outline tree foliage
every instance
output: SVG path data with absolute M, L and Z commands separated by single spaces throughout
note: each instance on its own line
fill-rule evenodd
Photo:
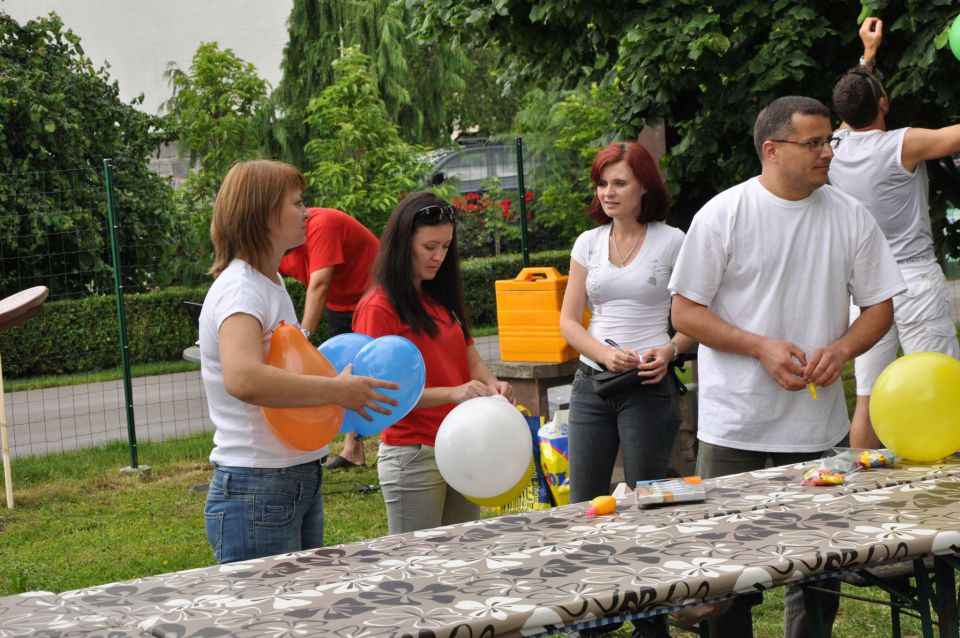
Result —
M 404 5 L 393 0 L 295 0 L 288 24 L 289 40 L 284 52 L 283 77 L 273 98 L 279 114 L 272 131 L 272 143 L 278 153 L 298 166 L 306 167 L 304 144 L 316 134 L 306 119 L 308 102 L 334 81 L 333 63 L 340 57 L 344 47 L 356 47 L 368 57 L 371 72 L 387 113 L 405 140 L 416 143 L 437 144 L 448 138 L 452 128 L 451 98 L 465 86 L 461 74 L 470 67 L 463 52 L 449 47 L 421 44 L 409 36 L 411 17 Z
M 546 160 L 534 170 L 534 181 L 538 189 L 537 216 L 538 224 L 547 229 L 559 244 L 569 246 L 581 232 L 592 225 L 583 213 L 594 194 L 589 172 L 594 156 L 607 143 L 615 139 L 611 136 L 611 116 L 610 106 L 617 94 L 613 88 L 593 85 L 580 89 L 558 90 L 534 90 L 528 93 L 522 110 L 518 113 L 515 123 L 518 132 L 536 155 Z
M 6 296 L 20 288 L 39 284 L 48 285 L 56 297 L 112 288 L 102 173 L 102 159 L 112 158 L 116 167 L 114 179 L 120 219 L 120 234 L 127 286 L 135 290 L 164 280 L 156 266 L 173 244 L 175 230 L 168 215 L 172 191 L 166 182 L 147 168 L 147 160 L 163 139 L 158 119 L 120 101 L 116 83 L 111 81 L 105 69 L 96 69 L 84 55 L 78 37 L 66 29 L 55 14 L 21 24 L 0 10 L 0 230 L 0 248 L 4 264 L 0 278 L 0 296 Z
M 840 72 L 854 65 L 861 52 L 857 31 L 858 20 L 870 14 L 883 18 L 888 26 L 879 59 L 894 103 L 889 125 L 942 126 L 956 121 L 960 107 L 955 61 L 943 47 L 942 33 L 957 13 L 951 1 L 941 0 L 919 3 L 902 0 L 862 0 L 862 5 L 821 0 L 799 3 L 788 0 L 719 0 L 708 4 L 695 0 L 641 0 L 637 2 L 600 5 L 584 0 L 407 0 L 417 16 L 418 35 L 427 42 L 464 42 L 470 46 L 492 41 L 502 53 L 508 83 L 535 78 L 569 88 L 589 86 L 592 81 L 618 90 L 610 105 L 614 135 L 635 136 L 645 123 L 666 122 L 668 151 L 664 161 L 679 218 L 687 220 L 714 194 L 758 172 L 759 166 L 751 141 L 753 122 L 760 108 L 777 97 L 790 94 L 810 95 L 829 104 L 833 81 Z M 942 228 L 944 196 L 952 186 L 942 167 L 935 166 L 933 180 L 935 222 Z M 960 251 L 960 233 L 952 234 L 949 250 Z
M 205 271 L 212 260 L 213 250 L 209 232 L 214 198 L 227 171 L 236 160 L 256 158 L 261 152 L 269 86 L 256 72 L 254 65 L 238 58 L 230 48 L 221 50 L 216 43 L 202 43 L 194 54 L 189 70 L 185 72 L 171 62 L 166 74 L 173 89 L 173 96 L 166 104 L 170 133 L 176 137 L 181 153 L 190 155 L 192 167 L 184 185 L 176 194 L 177 210 L 183 223 L 184 234 L 177 248 L 177 254 L 170 264 L 171 269 L 181 283 L 192 284 L 204 280 Z
M 267 102 L 268 84 L 256 72 L 254 65 L 238 58 L 231 49 L 221 50 L 216 43 L 202 43 L 194 54 L 189 71 L 185 72 L 171 62 L 166 74 L 173 89 L 173 96 L 165 105 L 170 115 L 171 133 L 176 136 L 181 151 L 190 155 L 192 163 L 200 163 L 188 180 L 188 188 L 197 194 L 212 198 L 220 181 L 231 164 L 238 159 L 255 156 L 261 147 L 261 111 Z
M 379 232 L 396 203 L 406 194 L 417 189 L 424 183 L 429 167 L 421 158 L 423 149 L 406 143 L 401 138 L 380 97 L 378 86 L 370 71 L 369 58 L 355 48 L 347 48 L 340 59 L 333 63 L 334 81 L 308 104 L 307 121 L 315 135 L 305 146 L 308 164 L 313 167 L 307 174 L 312 193 L 323 205 L 340 209 L 356 217 L 375 232 Z

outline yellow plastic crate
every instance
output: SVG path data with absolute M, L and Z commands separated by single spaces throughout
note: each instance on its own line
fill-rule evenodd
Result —
M 495 281 L 501 360 L 509 361 L 562 362 L 575 358 L 579 355 L 561 336 L 559 324 L 560 311 L 568 277 L 551 267 L 532 267 L 522 269 L 515 279 Z M 585 313 L 585 323 L 588 317 Z

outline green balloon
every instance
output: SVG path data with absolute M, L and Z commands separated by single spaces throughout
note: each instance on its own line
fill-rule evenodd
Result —
M 949 45 L 952 52 L 957 59 L 960 60 L 960 16 L 959 14 L 952 24 L 949 34 Z

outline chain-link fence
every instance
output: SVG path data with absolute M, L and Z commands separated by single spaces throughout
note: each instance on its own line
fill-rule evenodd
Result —
M 156 185 L 157 176 L 144 177 L 145 167 L 117 165 L 105 160 L 103 171 L 88 170 L 0 174 L 0 298 L 34 286 L 47 286 L 51 292 L 40 314 L 0 335 L 0 350 L 6 387 L 5 399 L 12 457 L 68 451 L 115 440 L 129 441 L 133 466 L 150 461 L 137 458 L 136 440 L 162 440 L 211 429 L 197 364 L 182 362 L 182 352 L 196 341 L 196 330 L 183 306 L 183 301 L 202 301 L 203 288 L 176 287 L 177 266 L 184 258 L 184 239 L 196 225 L 178 217 L 171 188 L 151 189 L 156 197 L 144 197 L 143 184 Z M 27 380 L 55 380 L 58 374 L 95 372 L 86 383 L 30 389 Z M 144 377 L 137 373 L 142 365 L 172 362 L 166 366 L 154 366 Z

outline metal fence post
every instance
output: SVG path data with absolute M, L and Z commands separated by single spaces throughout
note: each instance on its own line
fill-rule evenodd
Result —
M 523 145 L 521 137 L 516 137 L 516 160 L 518 180 L 518 191 L 520 207 L 521 241 L 521 248 L 523 260 L 523 264 L 525 268 L 529 266 L 529 252 L 527 242 L 527 216 L 525 196 L 526 192 L 524 179 L 523 156 Z
M 127 472 L 141 472 L 138 462 L 136 431 L 131 375 L 129 361 L 129 342 L 125 317 L 123 287 L 119 244 L 115 194 L 112 181 L 112 159 L 103 159 L 104 185 L 108 214 L 111 255 L 118 320 L 121 351 L 121 363 L 123 372 L 124 394 L 131 466 L 120 471 Z M 149 467 L 144 465 L 143 471 L 149 471 Z

